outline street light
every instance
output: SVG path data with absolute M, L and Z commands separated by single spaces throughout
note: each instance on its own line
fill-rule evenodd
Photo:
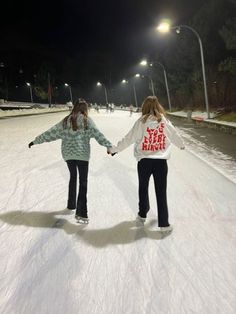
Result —
M 138 108 L 138 104 L 137 97 L 136 89 L 135 80 L 133 80 L 133 90 L 134 94 L 135 104 L 136 108 Z M 140 78 L 140 74 L 138 73 L 134 75 L 134 78 Z
M 73 100 L 71 86 L 69 84 L 65 83 L 64 85 L 67 87 L 69 87 L 70 96 L 71 102 L 73 105 Z
M 28 82 L 25 84 L 29 87 L 30 93 L 31 103 L 33 103 L 33 99 L 32 88 L 31 84 Z
M 105 99 L 107 105 L 108 103 L 108 99 L 106 86 L 98 81 L 97 84 L 97 86 L 103 86 L 104 87 Z
M 135 82 L 135 78 L 140 78 L 140 74 L 138 73 L 134 75 L 132 82 L 133 91 L 135 103 L 135 105 L 138 109 L 138 105 L 137 96 Z M 129 82 L 125 79 L 124 79 L 120 82 L 123 84 L 127 84 Z
M 148 64 L 147 60 L 142 60 L 140 63 L 140 65 L 145 66 L 149 65 L 147 66 L 153 67 L 154 64 L 160 65 L 163 70 L 165 84 L 167 96 L 169 108 L 169 111 L 173 110 L 172 109 L 171 105 L 169 89 L 168 84 L 167 76 L 165 68 L 163 64 L 159 62 L 152 62 Z M 150 79 L 152 86 L 153 96 L 155 96 L 153 82 L 151 78 Z
M 164 33 L 166 33 L 170 31 L 170 29 L 175 29 L 177 33 L 180 33 L 181 29 L 181 28 L 185 28 L 193 32 L 197 38 L 199 43 L 200 49 L 201 60 L 202 68 L 203 81 L 204 85 L 204 90 L 205 102 L 207 114 L 208 119 L 210 118 L 209 105 L 208 101 L 208 97 L 206 81 L 205 69 L 204 56 L 202 42 L 200 37 L 197 31 L 191 27 L 187 25 L 172 26 L 171 27 L 169 23 L 165 22 L 163 23 L 161 23 L 157 28 L 158 31 Z
M 130 102 L 131 101 L 132 104 L 132 98 L 131 99 L 130 101 L 130 90 L 128 88 L 129 93 L 128 94 L 129 96 L 128 98 L 126 93 L 126 97 L 124 99 L 124 103 L 126 103 L 126 100 L 129 98 L 128 102 Z M 127 81 L 129 80 L 123 79 L 121 82 L 122 85 L 128 85 L 129 82 Z M 124 95 L 124 93 L 121 94 Z M 126 90 L 127 92 L 127 89 Z
M 133 91 L 135 104 L 135 107 L 138 108 L 137 97 L 136 89 L 134 80 L 132 86 L 133 87 Z M 128 81 L 124 79 L 122 80 L 122 84 L 128 84 Z M 141 77 L 139 76 L 141 75 L 137 74 L 133 77 Z
M 0 71 L 1 81 L 2 89 L 2 93 L 6 95 L 5 96 L 6 101 L 8 101 L 8 95 L 9 97 L 8 90 L 8 79 L 7 74 L 6 67 L 4 63 L 5 62 L 0 62 Z M 1 99 L 1 94 L 0 97 Z
M 153 94 L 154 97 L 155 95 L 154 86 L 152 76 L 150 75 L 148 75 L 149 80 L 150 80 L 152 92 Z M 141 66 L 147 66 L 152 67 L 152 63 L 148 64 L 147 60 L 142 60 L 140 63 Z
M 164 78 L 166 89 L 167 96 L 169 108 L 170 113 L 172 109 L 170 98 L 170 96 L 168 84 L 167 76 L 165 68 L 163 64 L 159 62 L 156 62 L 156 64 L 158 64 L 163 70 Z

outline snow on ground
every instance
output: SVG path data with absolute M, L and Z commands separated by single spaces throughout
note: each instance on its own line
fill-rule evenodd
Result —
M 206 143 L 200 140 L 202 136 L 197 139 L 193 136 L 196 130 L 192 129 L 191 132 L 188 128 L 188 132 L 184 128 L 180 128 L 179 132 L 183 138 L 189 152 L 196 156 L 197 158 L 201 159 L 211 167 L 236 184 L 236 163 L 234 158 L 222 152 L 215 148 L 214 149 Z
M 0 236 L 1 242 L 0 313 L 13 314 L 63 314 L 67 313 L 142 314 L 156 313 L 160 314 L 209 313 L 233 314 L 236 310 L 235 296 L 236 292 L 236 241 L 235 184 L 189 150 L 181 151 L 175 148 L 169 161 L 168 192 L 170 219 L 174 226 L 174 232 L 167 236 L 160 235 L 156 230 L 156 206 L 152 180 L 150 184 L 150 198 L 151 208 L 145 228 L 138 228 L 134 222 L 137 211 L 137 183 L 136 162 L 132 155 L 132 147 L 113 157 L 107 155 L 105 149 L 92 140 L 92 154 L 90 162 L 88 201 L 90 223 L 87 227 L 76 224 L 73 215 L 69 215 L 65 209 L 67 196 L 68 171 L 65 163 L 60 157 L 60 141 L 34 146 L 29 150 L 27 144 L 37 135 L 62 119 L 66 113 L 51 114 L 0 120 L 0 164 L 1 168 L 0 187 Z M 137 113 L 129 118 L 129 113 L 120 111 L 112 114 L 91 114 L 101 131 L 114 143 L 126 134 L 137 118 Z
M 191 115 L 192 118 L 201 118 L 205 121 L 209 123 L 213 123 L 230 126 L 235 127 L 236 127 L 236 122 L 232 122 L 222 121 L 215 119 L 214 119 L 217 115 L 216 113 L 212 112 L 210 114 L 210 119 L 207 118 L 207 112 L 197 111 L 193 111 Z M 184 117 L 186 117 L 188 116 L 188 112 L 184 111 L 177 111 L 173 112 L 168 112 L 169 115 Z

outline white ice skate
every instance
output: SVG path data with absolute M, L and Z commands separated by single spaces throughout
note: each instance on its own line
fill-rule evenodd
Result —
M 141 227 L 145 225 L 144 224 L 146 220 L 146 218 L 141 217 L 138 215 L 137 214 L 136 221 L 136 225 L 137 227 Z
M 75 215 L 75 219 L 76 219 L 78 223 L 83 224 L 88 224 L 89 223 L 89 219 L 84 217 L 78 216 L 80 215 Z
M 173 227 L 174 226 L 170 225 L 166 227 L 158 227 L 158 231 L 165 233 L 169 233 L 173 231 Z

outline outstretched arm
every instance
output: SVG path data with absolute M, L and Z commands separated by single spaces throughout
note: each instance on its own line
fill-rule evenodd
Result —
M 55 125 L 48 130 L 36 137 L 35 140 L 28 144 L 29 148 L 33 145 L 36 144 L 41 144 L 41 143 L 54 141 L 61 138 L 62 134 L 63 126 L 62 127 L 62 122 L 59 122 L 59 123 Z

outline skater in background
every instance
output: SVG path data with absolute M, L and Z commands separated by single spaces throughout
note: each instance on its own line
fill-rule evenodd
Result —
M 99 104 L 96 103 L 95 105 L 95 109 L 98 114 L 99 112 L 100 107 Z
M 168 216 L 167 193 L 167 173 L 168 171 L 167 160 L 170 156 L 172 143 L 181 149 L 185 149 L 183 141 L 170 121 L 166 118 L 164 109 L 163 109 L 156 96 L 149 96 L 144 101 L 142 105 L 142 116 L 137 120 L 132 128 L 124 138 L 115 146 L 111 149 L 112 155 L 125 149 L 129 146 L 134 143 L 134 154 L 138 162 L 137 166 L 139 185 L 139 209 L 137 219 L 138 223 L 144 224 L 148 212 L 150 208 L 149 203 L 148 189 L 150 176 L 153 175 L 157 203 L 159 231 L 172 231 L 172 227 L 169 223 Z
M 129 108 L 130 114 L 130 118 L 132 116 L 134 109 L 133 105 L 131 104 L 130 104 Z
M 106 147 L 108 154 L 112 145 L 99 130 L 93 121 L 88 115 L 88 104 L 83 100 L 77 100 L 74 105 L 71 113 L 64 118 L 64 119 L 48 130 L 35 138 L 35 140 L 28 144 L 30 149 L 32 145 L 54 141 L 60 139 L 62 140 L 61 146 L 62 158 L 66 161 L 70 174 L 68 197 L 67 207 L 69 211 L 76 209 L 75 217 L 79 223 L 88 223 L 87 202 L 87 186 L 88 170 L 90 154 L 90 139 L 94 137 L 99 144 Z M 77 197 L 77 169 L 79 174 L 79 191 Z

